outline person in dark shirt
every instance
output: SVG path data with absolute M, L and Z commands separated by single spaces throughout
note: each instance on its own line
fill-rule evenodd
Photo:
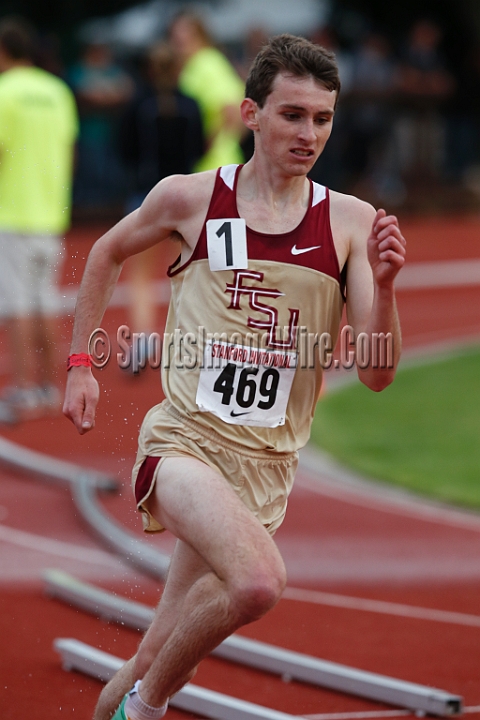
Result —
M 139 92 L 126 111 L 121 132 L 121 153 L 131 179 L 131 191 L 127 199 L 126 212 L 130 213 L 139 207 L 149 192 L 160 180 L 171 175 L 191 173 L 195 164 L 205 152 L 205 143 L 200 112 L 197 102 L 180 91 L 177 85 L 179 70 L 176 56 L 168 44 L 162 42 L 151 50 L 148 57 L 148 86 Z M 136 373 L 146 365 L 148 350 L 148 336 L 156 327 L 156 306 L 152 283 L 159 261 L 157 246 L 130 259 L 129 266 L 130 296 L 130 325 L 134 333 L 144 333 L 144 343 L 132 348 L 132 353 L 137 353 L 138 357 L 133 358 L 130 369 Z
M 179 70 L 176 58 L 168 44 L 162 43 L 152 49 L 148 57 L 149 87 L 131 103 L 125 115 L 121 137 L 121 150 L 124 161 L 130 171 L 133 190 L 129 199 L 129 212 L 138 207 L 155 184 L 165 177 L 175 174 L 187 174 L 191 172 L 195 163 L 205 151 L 205 144 L 199 108 L 195 100 L 187 96 L 178 89 L 177 83 Z

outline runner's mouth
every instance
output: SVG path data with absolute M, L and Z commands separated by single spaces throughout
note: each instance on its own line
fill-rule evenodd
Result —
M 308 158 L 313 156 L 313 150 L 292 149 L 291 152 L 298 157 L 301 157 Z

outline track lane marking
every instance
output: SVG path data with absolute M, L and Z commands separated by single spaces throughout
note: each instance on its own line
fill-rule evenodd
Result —
M 451 287 L 458 287 L 470 285 L 475 286 L 480 284 L 480 259 L 468 259 L 441 261 L 422 261 L 409 263 L 407 262 L 396 280 L 396 288 L 402 290 L 444 288 Z
M 358 720 L 374 718 L 385 718 L 410 716 L 414 716 L 414 713 L 409 710 L 400 710 L 373 711 L 351 712 L 320 714 L 313 714 L 298 716 L 299 718 L 303 717 L 309 720 Z
M 480 627 L 480 616 L 450 611 L 418 607 L 385 601 L 374 600 L 318 591 L 286 587 L 281 598 L 297 601 L 376 613 L 411 618 L 472 627 Z
M 480 532 L 480 517 L 468 512 L 463 513 L 459 510 L 437 507 L 426 500 L 409 498 L 405 495 L 401 495 L 401 491 L 389 486 L 382 487 L 380 483 L 376 489 L 369 486 L 369 481 L 362 478 L 354 477 L 354 473 L 342 468 L 333 461 L 325 461 L 321 453 L 316 453 L 309 447 L 308 454 L 310 458 L 300 455 L 300 471 L 296 479 L 296 484 L 316 494 L 328 497 L 348 504 L 398 516 L 402 516 L 450 527 L 459 528 L 478 533 Z M 329 480 L 322 480 L 312 477 L 313 473 L 311 465 L 313 454 L 318 456 L 315 460 L 317 476 L 325 475 Z
M 397 710 L 373 711 L 351 712 L 337 713 L 315 714 L 304 715 L 296 716 L 299 718 L 307 718 L 307 720 L 356 720 L 380 718 L 403 717 L 420 717 L 412 711 L 399 709 Z M 473 714 L 480 713 L 480 706 L 463 707 L 463 713 Z
M 444 261 L 422 261 L 407 263 L 396 280 L 396 287 L 400 290 L 434 289 L 439 288 L 454 288 L 468 286 L 474 287 L 480 285 L 480 258 L 465 259 Z M 122 281 L 117 284 L 108 307 L 126 307 L 130 301 L 130 282 Z M 157 305 L 168 305 L 171 293 L 169 280 L 163 279 L 156 279 L 152 284 L 152 291 Z M 60 291 L 61 299 L 58 310 L 69 311 L 74 309 L 79 288 L 79 284 L 75 286 L 61 286 Z
M 114 556 L 100 550 L 72 544 L 23 531 L 0 524 L 0 541 L 26 548 L 31 551 L 36 551 L 68 558 L 92 564 L 105 565 L 111 566 L 118 561 Z

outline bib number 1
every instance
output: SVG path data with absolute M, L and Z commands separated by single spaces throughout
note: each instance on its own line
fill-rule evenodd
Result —
M 246 230 L 246 224 L 244 219 L 240 218 L 222 218 L 216 219 L 208 220 L 206 224 L 208 257 L 210 269 L 216 271 L 234 269 L 247 269 L 248 265 Z

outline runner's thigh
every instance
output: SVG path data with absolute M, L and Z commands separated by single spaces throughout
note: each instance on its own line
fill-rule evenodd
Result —
M 251 568 L 261 569 L 265 567 L 268 571 L 284 573 L 284 566 L 275 544 L 264 527 L 244 504 L 222 476 L 210 467 L 195 458 L 181 457 L 166 457 L 158 470 L 154 496 L 149 507 L 155 518 L 178 538 L 194 548 L 208 565 L 223 579 L 227 579 L 233 575 L 242 576 L 242 570 L 248 573 Z

